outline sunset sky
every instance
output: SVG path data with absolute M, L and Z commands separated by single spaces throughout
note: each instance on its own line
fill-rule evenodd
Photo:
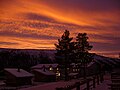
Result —
M 76 35 L 81 32 L 81 33 L 85 32 L 88 34 L 89 40 L 91 44 L 93 47 L 92 52 L 93 52 L 104 55 L 114 57 L 118 57 L 118 53 L 120 53 L 120 0 L 0 0 L 0 48 L 7 48 L 28 49 L 55 49 L 54 43 L 57 43 L 57 39 L 59 39 L 63 33 L 65 29 L 69 30 L 71 34 L 70 35 L 70 36 L 75 38 Z

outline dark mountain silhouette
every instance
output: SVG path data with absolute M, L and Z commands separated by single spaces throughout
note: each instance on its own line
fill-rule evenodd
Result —
M 56 51 L 57 50 L 49 49 L 14 49 L 4 48 L 0 48 L 0 52 L 7 51 L 11 52 L 12 51 L 17 52 L 15 53 L 20 53 L 21 52 L 29 54 L 30 56 L 34 56 L 39 58 L 41 56 L 49 58 L 53 63 L 55 62 L 55 58 L 54 58 Z M 94 57 L 94 61 L 98 62 L 99 63 L 104 63 L 105 64 L 114 66 L 120 64 L 120 59 L 116 58 L 112 58 L 99 55 L 95 54 Z
M 56 52 L 56 50 L 52 49 L 14 49 L 4 48 L 0 48 L 0 52 L 3 51 L 9 51 L 14 50 L 12 51 L 20 52 L 29 53 L 31 55 L 37 55 L 37 57 L 40 53 L 44 55 L 46 54 L 53 59 L 54 59 L 54 55 Z M 120 60 L 120 59 L 116 58 L 113 58 L 100 55 L 95 54 L 95 59 L 100 59 L 100 58 L 104 60 L 105 59 L 109 59 Z

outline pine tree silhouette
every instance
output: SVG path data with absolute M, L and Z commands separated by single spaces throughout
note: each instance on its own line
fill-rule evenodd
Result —
M 78 33 L 78 35 L 76 37 L 75 48 L 76 58 L 76 62 L 80 63 L 83 67 L 84 73 L 84 78 L 86 78 L 86 67 L 88 63 L 92 61 L 93 57 L 93 54 L 89 53 L 90 52 L 87 52 L 91 50 L 93 46 L 89 44 L 87 34 L 85 33 Z
M 64 72 L 63 74 L 65 75 L 65 80 L 67 80 L 68 73 L 67 69 L 69 66 L 70 62 L 69 58 L 68 60 L 70 54 L 72 51 L 71 47 L 72 49 L 71 44 L 72 46 L 72 42 L 71 42 L 73 38 L 68 37 L 70 36 L 70 34 L 68 30 L 65 30 L 65 31 L 61 37 L 61 39 L 58 39 L 58 44 L 55 44 L 57 52 L 56 55 L 56 59 L 60 66 L 61 70 L 65 71 Z

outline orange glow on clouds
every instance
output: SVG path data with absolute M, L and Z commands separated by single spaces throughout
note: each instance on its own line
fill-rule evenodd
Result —
M 93 52 L 102 53 L 102 52 L 109 53 L 119 53 L 120 51 L 119 45 L 120 35 L 120 20 L 119 13 L 120 15 L 119 5 L 119 1 L 117 0 L 110 0 L 98 1 L 94 0 L 90 2 L 89 0 L 59 0 L 7 0 L 1 0 L 0 3 L 0 48 L 16 48 L 37 49 L 54 49 L 54 43 L 57 43 L 57 39 L 61 36 L 65 29 L 68 29 L 71 33 L 71 37 L 75 37 L 79 32 L 87 32 L 91 43 L 95 47 L 93 48 Z

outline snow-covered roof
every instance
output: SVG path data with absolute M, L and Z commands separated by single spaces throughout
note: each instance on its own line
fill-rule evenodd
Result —
M 103 62 L 109 65 L 112 65 L 108 60 L 104 59 L 105 60 L 100 60 Z
M 97 62 L 95 63 L 102 64 L 100 61 L 96 60 L 93 61 Z
M 72 65 L 74 67 L 77 65 L 74 63 L 69 64 Z
M 46 70 L 45 71 L 40 69 L 35 69 L 33 70 L 41 73 L 45 75 L 57 75 L 55 73 L 50 71 Z
M 89 67 L 95 63 L 96 62 L 91 62 L 86 66 Z
M 94 61 L 95 60 L 96 63 L 97 61 L 101 63 L 101 62 L 105 63 L 109 65 L 113 65 L 109 62 L 110 61 L 105 58 L 99 57 L 95 57 Z
M 33 66 L 32 69 L 39 69 L 44 67 L 47 68 L 51 67 L 55 68 L 58 67 L 58 64 L 40 64 Z
M 71 63 L 70 65 L 75 65 L 75 63 Z
M 113 59 L 104 57 L 98 56 L 94 56 L 95 61 L 97 62 L 97 61 L 101 63 L 102 63 L 102 62 L 107 64 L 113 66 L 114 63 L 114 65 L 117 64 L 116 61 L 116 59 Z
M 113 64 L 117 64 L 115 61 L 110 59 L 109 61 L 113 63 Z
M 21 68 L 19 73 L 17 68 L 7 68 L 4 70 L 10 73 L 16 77 L 33 77 L 33 74 L 30 73 L 22 69 Z
M 78 75 L 78 73 L 70 73 L 67 75 L 72 76 Z
M 76 67 L 77 65 L 81 65 L 81 63 L 72 63 L 69 65 L 73 65 L 71 66 Z
M 117 63 L 120 63 L 120 59 L 115 59 L 113 60 Z

